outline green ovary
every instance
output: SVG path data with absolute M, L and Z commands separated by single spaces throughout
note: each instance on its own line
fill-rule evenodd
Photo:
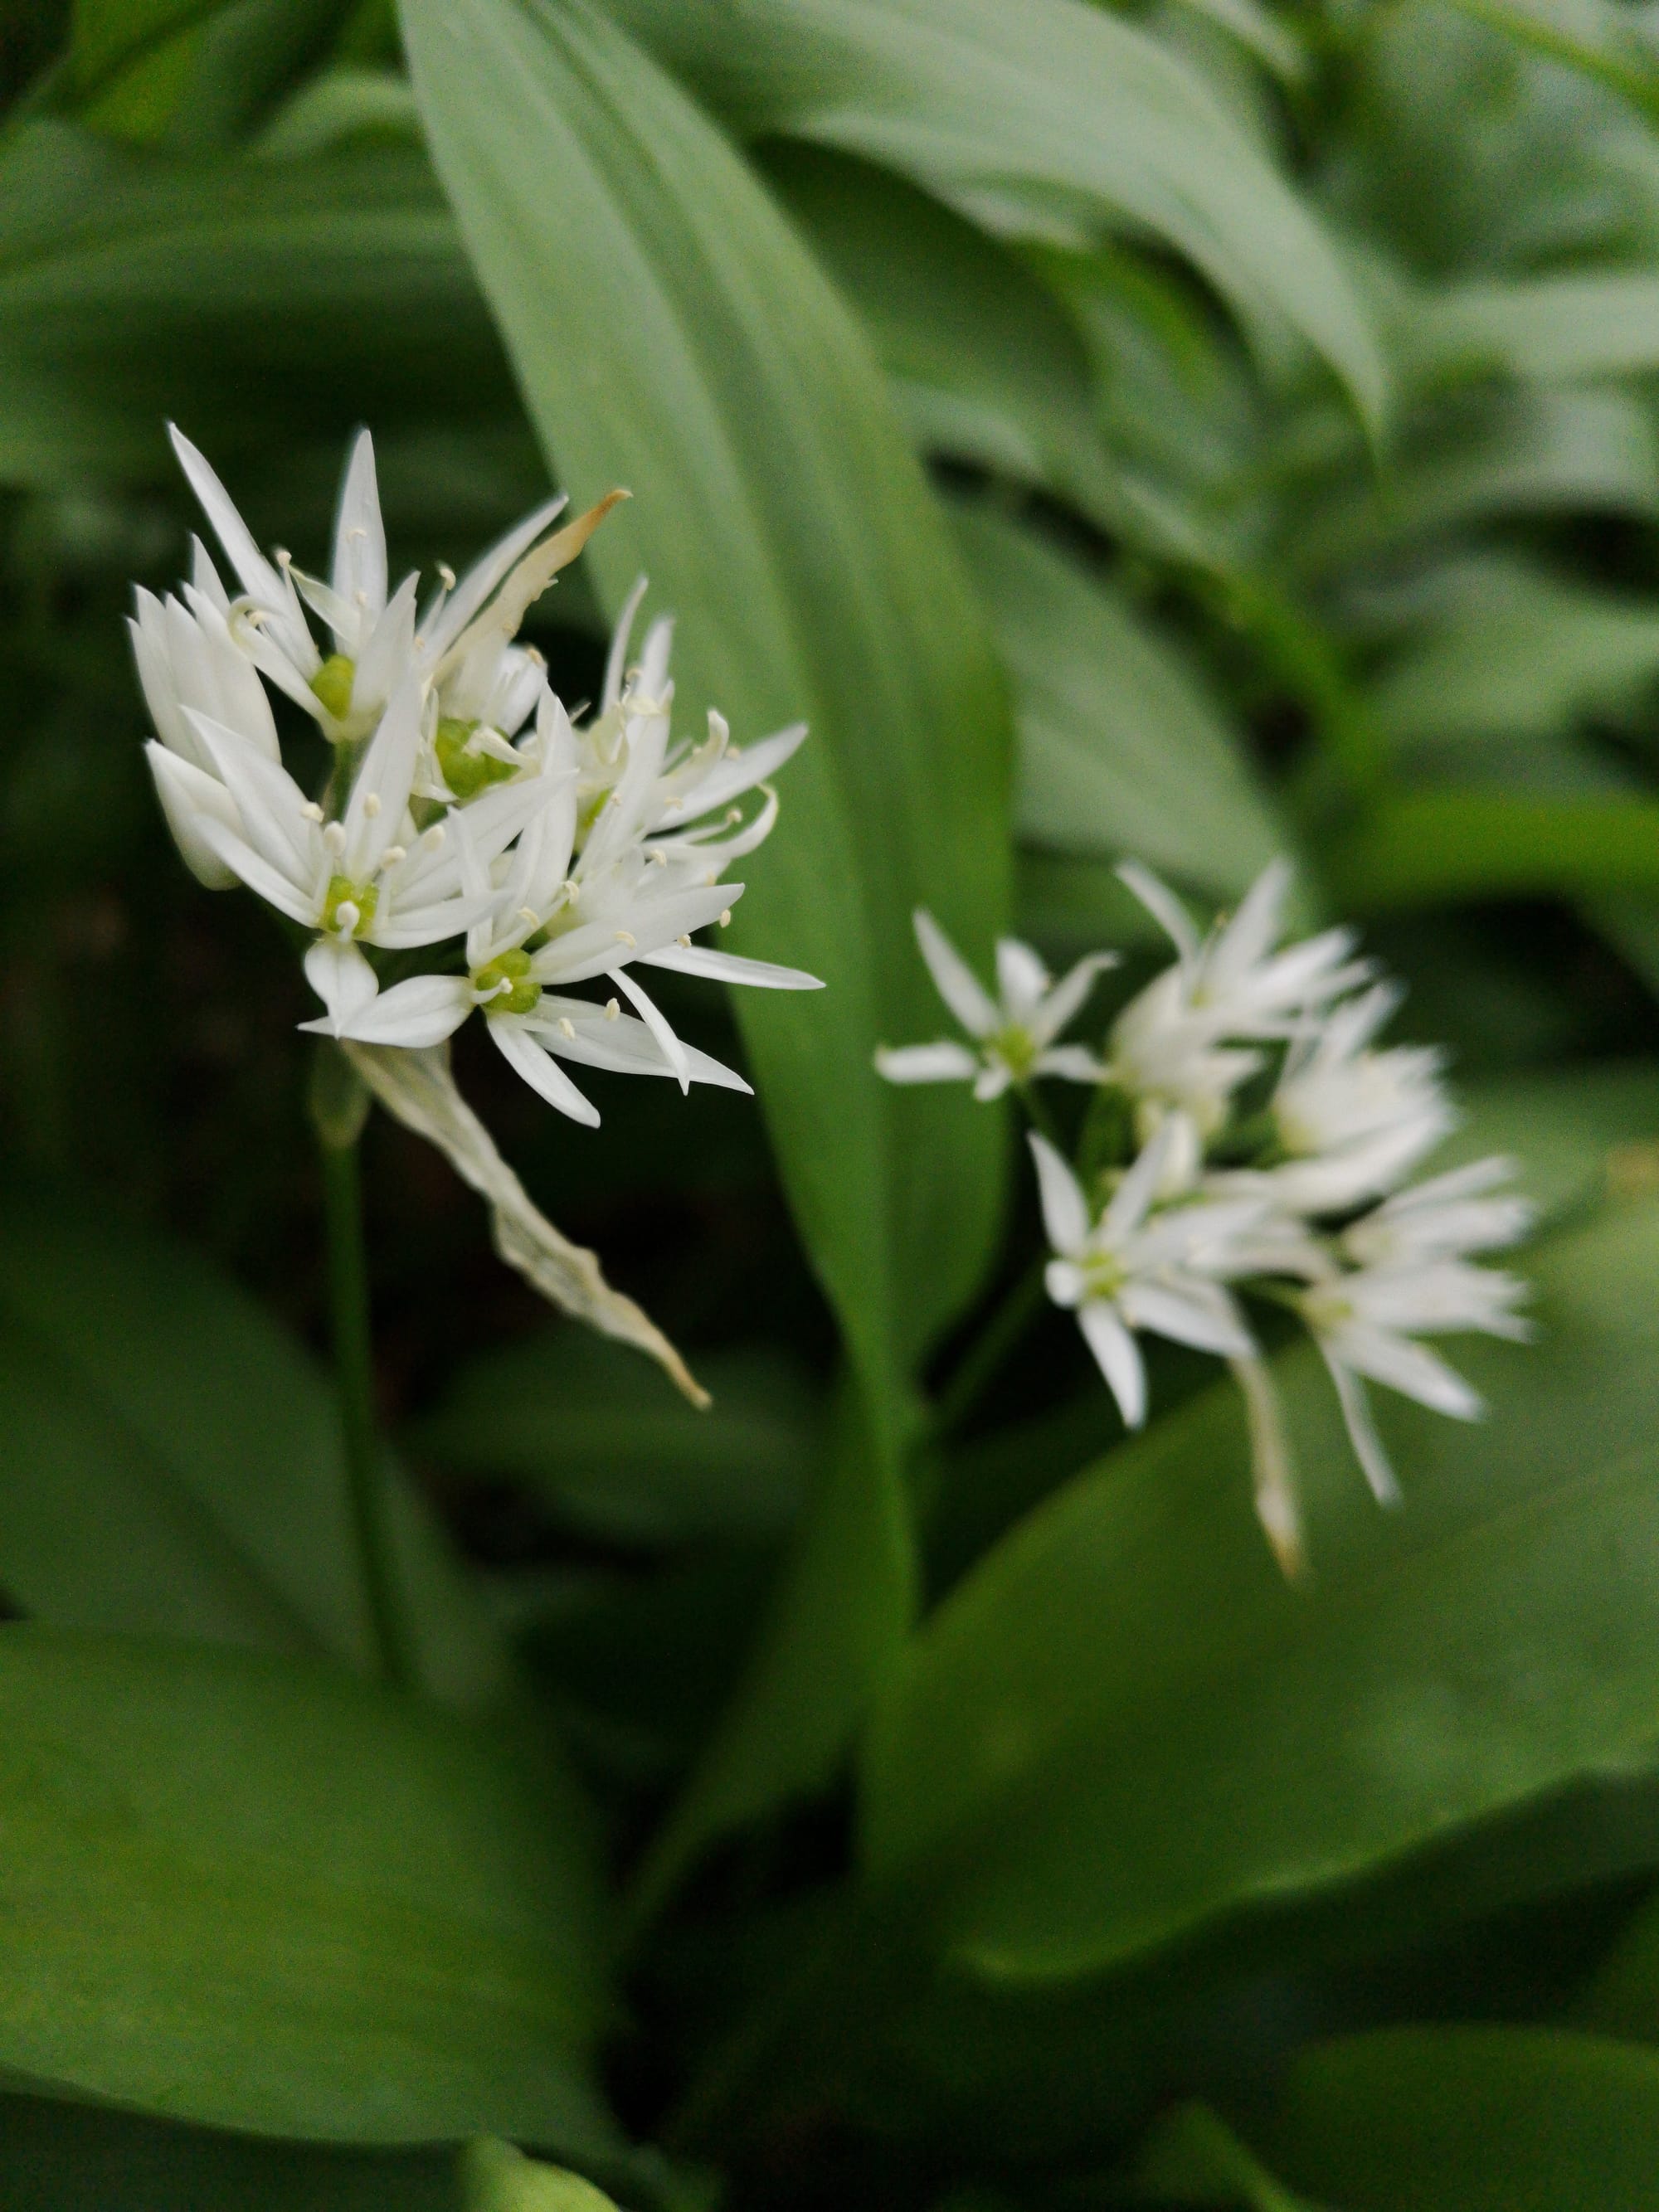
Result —
M 518 772 L 516 766 L 485 752 L 468 750 L 470 739 L 481 725 L 476 720 L 445 716 L 437 724 L 434 744 L 437 762 L 447 787 L 458 800 L 465 801 L 489 786 L 512 779 Z
M 349 720 L 355 674 L 355 663 L 349 656 L 337 653 L 330 655 L 310 679 L 310 688 L 330 716 L 336 721 L 343 724 Z
M 361 935 L 373 922 L 378 902 L 378 886 L 373 884 L 360 884 L 340 874 L 330 878 L 319 927 L 326 933 L 339 934 L 338 915 L 341 906 L 349 903 L 356 908 L 359 918 L 349 933 L 354 937 Z
M 1017 1083 L 1025 1081 L 1031 1073 L 1039 1052 L 1036 1042 L 1025 1030 L 1018 1026 L 1012 1026 L 992 1035 L 985 1040 L 985 1050 L 990 1057 L 1001 1061 Z
M 474 992 L 489 1012 L 522 1015 L 534 1012 L 542 996 L 540 982 L 531 974 L 531 957 L 521 949 L 506 951 L 471 973 L 471 982 Z

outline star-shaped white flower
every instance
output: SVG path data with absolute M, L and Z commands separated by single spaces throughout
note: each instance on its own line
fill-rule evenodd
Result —
M 1031 947 L 1012 939 L 1000 939 L 994 947 L 999 996 L 994 1000 L 928 912 L 918 908 L 913 917 L 918 943 L 939 994 L 974 1042 L 973 1048 L 951 1041 L 876 1051 L 875 1066 L 886 1080 L 902 1085 L 970 1080 L 975 1098 L 987 1102 L 1043 1075 L 1089 1083 L 1099 1082 L 1104 1073 L 1096 1058 L 1080 1045 L 1056 1045 L 1055 1037 L 1081 1009 L 1097 974 L 1116 963 L 1117 955 L 1100 952 L 1079 961 L 1057 984 Z
M 1046 1271 L 1048 1293 L 1057 1304 L 1075 1310 L 1080 1328 L 1131 1429 L 1143 1425 L 1146 1410 L 1146 1374 L 1135 1334 L 1143 1329 L 1231 1359 L 1253 1358 L 1256 1347 L 1224 1279 L 1242 1271 L 1235 1244 L 1261 1214 L 1258 1201 L 1192 1199 L 1153 1210 L 1181 1133 L 1173 1115 L 1162 1124 L 1123 1176 L 1097 1223 L 1075 1174 L 1056 1150 L 1040 1135 L 1030 1136 L 1047 1234 L 1055 1256 Z
M 1350 962 L 1355 933 L 1336 928 L 1276 951 L 1291 871 L 1279 860 L 1265 870 L 1231 918 L 1200 939 L 1182 904 L 1152 872 L 1132 861 L 1118 867 L 1119 877 L 1163 926 L 1177 948 L 1177 963 L 1152 981 L 1118 1016 L 1107 1049 L 1111 1079 L 1143 1105 L 1143 1126 L 1148 1128 L 1170 1108 L 1188 1112 L 1207 1139 L 1224 1121 L 1235 1090 L 1262 1064 L 1251 1042 L 1291 1034 L 1298 1019 L 1349 990 L 1369 973 L 1364 964 Z

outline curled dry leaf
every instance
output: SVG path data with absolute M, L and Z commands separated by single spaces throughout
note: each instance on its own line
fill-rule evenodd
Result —
M 532 548 L 514 568 L 483 610 L 469 623 L 443 657 L 434 674 L 437 680 L 464 661 L 475 645 L 491 634 L 510 641 L 516 634 L 526 611 L 562 568 L 576 559 L 594 532 L 615 506 L 631 496 L 625 489 L 614 489 L 563 528 Z
M 374 1047 L 347 1042 L 343 1048 L 376 1098 L 398 1121 L 442 1151 L 462 1178 L 485 1199 L 490 1208 L 495 1249 L 550 1303 L 600 1332 L 639 1348 L 658 1361 L 685 1396 L 701 1410 L 710 1403 L 709 1396 L 692 1377 L 678 1351 L 637 1304 L 607 1285 L 594 1253 L 566 1239 L 538 1210 L 455 1085 L 447 1045 L 422 1049 Z

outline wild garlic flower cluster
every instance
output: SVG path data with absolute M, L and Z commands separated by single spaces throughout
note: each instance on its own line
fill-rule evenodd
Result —
M 1451 1417 L 1472 1420 L 1483 1410 L 1474 1390 L 1423 1340 L 1463 1330 L 1523 1339 L 1525 1285 L 1479 1260 L 1520 1238 L 1531 1219 L 1525 1200 L 1501 1190 L 1511 1165 L 1496 1158 L 1413 1184 L 1408 1178 L 1456 1121 L 1437 1051 L 1376 1042 L 1400 995 L 1356 955 L 1354 933 L 1338 928 L 1280 947 L 1289 867 L 1278 861 L 1261 876 L 1233 916 L 1201 937 L 1176 896 L 1145 867 L 1127 863 L 1118 872 L 1170 938 L 1177 957 L 1118 1012 L 1098 1046 L 1056 1042 L 1115 956 L 1094 955 L 1053 984 L 1034 951 L 1009 939 L 997 945 L 998 997 L 990 996 L 927 914 L 915 917 L 919 945 L 942 998 L 969 1038 L 878 1052 L 878 1069 L 897 1084 L 969 1079 L 981 1100 L 1011 1089 L 1028 1101 L 1042 1075 L 1091 1087 L 1075 1159 L 1036 1130 L 1030 1136 L 1051 1258 L 1045 1274 L 1049 1297 L 1072 1310 L 1129 1427 L 1144 1423 L 1148 1390 L 1139 1337 L 1152 1333 L 1226 1358 L 1245 1392 L 1255 1456 L 1258 1510 L 1285 1565 L 1299 1561 L 1297 1518 L 1271 1384 L 1242 1300 L 1252 1295 L 1290 1309 L 1311 1334 L 1331 1375 L 1355 1453 L 1379 1501 L 1396 1502 L 1400 1492 L 1371 1416 L 1365 1384 L 1377 1382 Z
M 526 609 L 580 550 L 621 493 L 557 531 L 562 498 L 539 506 L 458 580 L 447 568 L 422 609 L 416 574 L 391 587 L 371 436 L 356 439 L 341 488 L 330 580 L 307 575 L 283 551 L 265 558 L 206 459 L 175 429 L 175 451 L 240 588 L 234 598 L 200 540 L 193 540 L 191 581 L 161 600 L 141 588 L 131 628 L 140 680 L 157 735 L 146 750 L 167 819 L 186 864 L 209 886 L 246 885 L 307 934 L 303 969 L 325 1012 L 302 1027 L 366 1045 L 418 1049 L 441 1043 L 476 1012 L 507 1060 L 548 1102 L 583 1123 L 600 1116 L 560 1063 L 749 1089 L 738 1073 L 682 1042 L 638 978 L 642 967 L 783 990 L 817 988 L 814 976 L 695 943 L 697 932 L 726 923 L 745 886 L 726 872 L 769 835 L 778 811 L 770 782 L 806 734 L 795 726 L 740 751 L 715 712 L 700 744 L 672 738 L 672 621 L 652 623 L 635 663 L 629 648 L 646 580 L 639 580 L 617 623 L 598 708 L 578 723 L 550 690 L 540 655 L 514 641 Z M 330 748 L 321 789 L 309 793 L 283 762 L 270 693 L 306 714 Z

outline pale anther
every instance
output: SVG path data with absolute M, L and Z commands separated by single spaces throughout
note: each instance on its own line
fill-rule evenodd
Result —
M 372 820 L 377 817 L 381 811 L 381 799 L 378 793 L 371 792 L 365 796 L 363 802 L 363 811 L 366 817 Z
M 560 1017 L 556 1024 L 558 1032 L 568 1041 L 574 1041 L 576 1036 L 576 1032 L 574 1024 L 568 1017 Z
M 619 1001 L 613 996 L 605 1002 L 604 1012 L 605 1018 L 610 1021 L 614 1021 L 619 1018 L 620 1011 Z
M 435 852 L 442 846 L 446 839 L 446 827 L 442 823 L 432 825 L 423 835 L 421 841 L 422 845 L 427 850 Z
M 301 811 L 303 817 L 313 823 L 322 823 L 325 818 L 324 810 L 320 804 L 315 801 L 309 801 L 303 805 Z
M 355 902 L 348 900 L 341 902 L 336 909 L 336 927 L 341 937 L 349 937 L 355 932 L 362 918 L 360 910 Z
M 394 843 L 387 848 L 380 863 L 381 869 L 388 869 L 399 864 L 407 857 L 404 847 Z
M 680 948 L 688 950 L 691 948 L 691 940 L 689 934 L 682 934 L 676 939 L 675 942 Z
M 615 933 L 616 940 L 632 949 L 635 948 L 637 941 L 634 934 L 624 929 L 618 929 Z
M 326 849 L 337 857 L 343 852 L 346 842 L 346 834 L 343 827 L 338 821 L 329 823 L 323 831 L 322 839 Z
M 436 570 L 445 591 L 453 591 L 457 581 L 456 572 L 447 563 L 440 561 L 436 565 Z
M 719 926 L 722 928 L 728 927 L 732 921 L 732 912 L 729 908 L 723 910 L 719 917 Z

